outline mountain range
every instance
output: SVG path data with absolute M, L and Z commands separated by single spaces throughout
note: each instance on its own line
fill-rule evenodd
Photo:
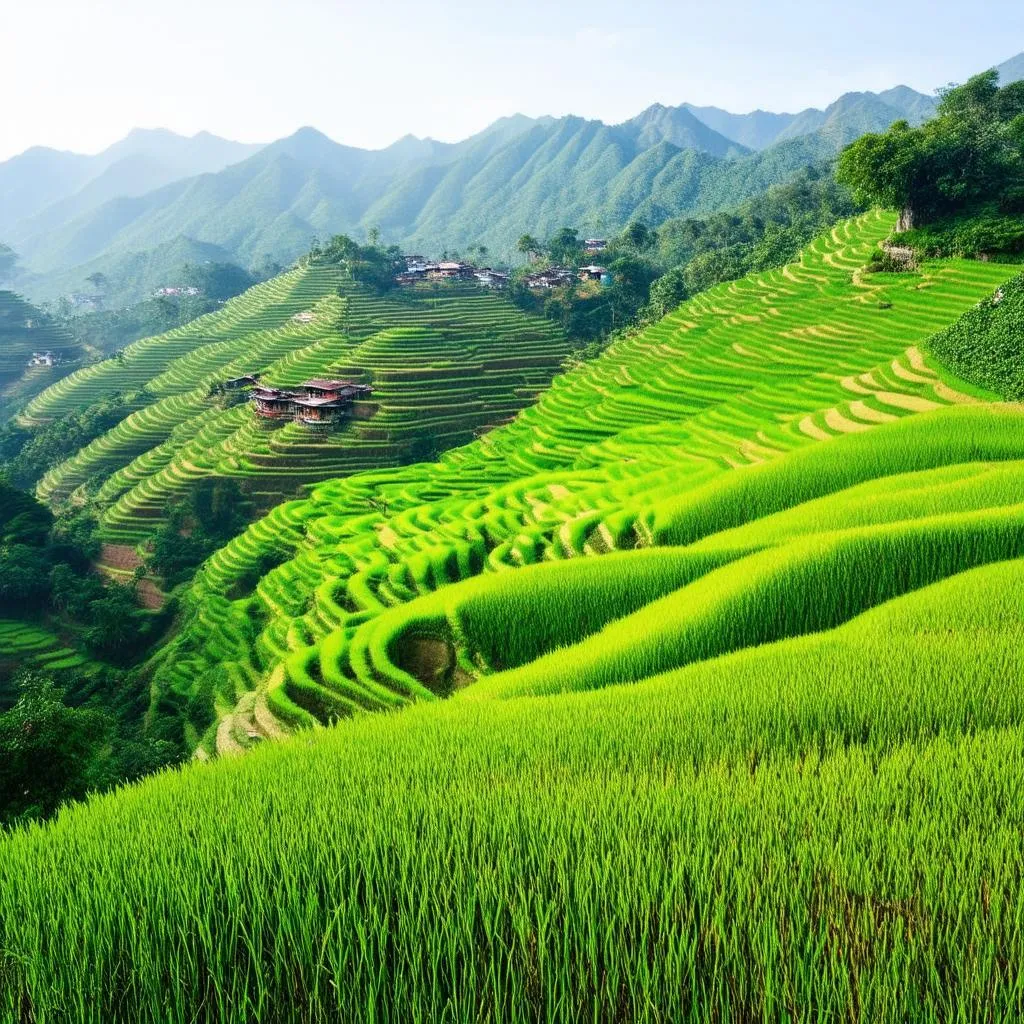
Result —
M 672 216 L 730 207 L 817 162 L 831 159 L 850 140 L 903 118 L 918 124 L 934 111 L 937 101 L 904 85 L 881 92 L 846 93 L 826 108 L 779 114 L 759 110 L 740 115 L 714 107 L 654 105 L 616 126 L 578 117 L 506 117 L 458 144 L 407 136 L 381 150 L 342 146 L 309 126 L 265 146 L 246 146 L 203 133 L 189 140 L 165 131 L 137 131 L 95 158 L 36 148 L 0 165 L 0 238 L 17 249 L 23 264 L 18 286 L 37 300 L 54 299 L 94 271 L 119 273 L 146 253 L 145 287 L 178 269 L 151 253 L 212 252 L 250 266 L 268 259 L 286 263 L 307 248 L 312 237 L 344 232 L 360 235 L 377 226 L 387 240 L 434 253 L 482 242 L 499 258 L 513 258 L 515 240 L 525 232 L 542 236 L 568 223 L 594 234 L 612 233 L 637 217 L 655 225 Z M 1000 66 L 1003 83 L 1024 76 L 1024 53 Z

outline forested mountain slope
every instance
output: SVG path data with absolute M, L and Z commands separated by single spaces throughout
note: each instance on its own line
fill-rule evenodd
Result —
M 280 508 L 210 560 L 193 590 L 186 627 L 158 669 L 155 696 L 203 727 L 200 708 L 214 706 L 221 753 L 323 718 L 416 702 L 399 714 L 364 715 L 214 765 L 195 765 L 65 811 L 51 825 L 18 832 L 0 844 L 0 939 L 9 959 L 0 979 L 0 1003 L 11 1018 L 150 1021 L 481 1020 L 605 1021 L 1014 1019 L 1019 1013 L 1024 698 L 1012 681 L 1024 674 L 1024 413 L 950 375 L 930 351 L 934 334 L 983 336 L 1017 293 L 1007 282 L 1020 268 L 965 261 L 930 262 L 911 274 L 866 273 L 864 267 L 897 218 L 876 212 L 839 226 L 786 268 L 714 288 L 557 382 L 512 424 L 434 462 L 348 478 Z
M 756 153 L 704 123 L 690 108 L 655 105 L 618 126 L 576 117 L 501 120 L 486 131 L 453 146 L 408 137 L 379 152 L 338 145 L 312 129 L 303 129 L 224 171 L 174 183 L 145 195 L 119 198 L 77 218 L 17 240 L 33 294 L 54 294 L 56 270 L 104 268 L 120 254 L 143 251 L 181 236 L 222 247 L 246 266 L 268 257 L 287 263 L 308 247 L 311 236 L 380 228 L 388 239 L 433 253 L 483 243 L 500 259 L 514 258 L 516 241 L 525 230 L 544 236 L 569 223 L 588 233 L 608 236 L 636 217 L 654 224 L 682 212 L 724 209 L 789 178 L 809 164 L 835 156 L 841 146 L 866 130 L 879 130 L 906 114 L 909 97 L 894 89 L 894 104 L 870 93 L 846 95 L 825 111 L 808 111 L 777 125 L 772 145 Z
M 898 86 L 880 93 L 847 93 L 824 110 L 809 108 L 796 114 L 780 114 L 757 110 L 745 115 L 734 114 L 716 107 L 698 107 L 688 104 L 683 105 L 699 119 L 729 139 L 755 150 L 761 150 L 777 142 L 825 129 L 829 135 L 849 141 L 863 132 L 883 129 L 897 119 L 904 118 L 916 125 L 935 113 L 936 99 L 904 86 Z
M 929 265 L 915 275 L 866 275 L 861 269 L 894 220 L 873 214 L 842 225 L 810 247 L 798 264 L 699 294 L 659 324 L 613 345 L 599 360 L 565 376 L 511 424 L 431 464 L 358 476 L 318 487 L 307 501 L 282 505 L 208 562 L 189 595 L 190 619 L 179 646 L 172 644 L 157 676 L 160 698 L 198 709 L 198 693 L 224 716 L 215 741 L 222 750 L 289 725 L 393 705 L 468 682 L 476 673 L 510 666 L 506 655 L 465 633 L 470 627 L 446 596 L 448 583 L 485 573 L 464 592 L 497 614 L 501 602 L 526 600 L 527 641 L 505 617 L 501 645 L 533 644 L 522 662 L 576 638 L 559 630 L 593 631 L 632 600 L 645 605 L 663 587 L 738 558 L 742 551 L 687 556 L 649 592 L 636 574 L 607 582 L 615 597 L 551 622 L 539 609 L 537 592 L 517 575 L 523 566 L 657 543 L 684 544 L 704 535 L 720 501 L 724 516 L 745 515 L 740 494 L 756 463 L 772 463 L 791 450 L 814 448 L 830 466 L 828 439 L 892 425 L 909 415 L 973 401 L 970 389 L 952 385 L 920 349 L 929 337 L 1013 274 L 1013 268 L 961 261 Z M 575 609 L 605 570 L 594 568 L 527 576 Z M 285 564 L 262 576 L 254 568 L 283 559 Z M 201 733 L 209 720 L 201 713 L 192 725 Z
M 261 146 L 238 143 L 203 132 L 189 138 L 161 129 L 135 129 L 126 137 L 94 156 L 36 147 L 0 163 L 0 194 L 5 198 L 0 210 L 0 239 L 18 245 L 33 236 L 55 230 L 68 221 L 120 196 L 138 196 L 176 180 L 219 170 L 255 154 Z

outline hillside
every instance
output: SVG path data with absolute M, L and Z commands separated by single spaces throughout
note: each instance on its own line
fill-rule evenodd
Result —
M 483 243 L 500 259 L 516 259 L 515 242 L 526 229 L 544 236 L 569 223 L 590 234 L 610 235 L 637 217 L 654 224 L 684 212 L 706 212 L 733 206 L 821 160 L 833 158 L 841 146 L 865 131 L 882 129 L 905 115 L 914 101 L 926 108 L 927 97 L 892 89 L 889 103 L 872 93 L 846 95 L 825 111 L 806 111 L 779 125 L 771 144 L 757 153 L 701 121 L 697 108 L 654 106 L 618 126 L 578 117 L 506 119 L 461 143 L 449 145 L 408 137 L 381 151 L 368 151 L 340 145 L 306 127 L 221 172 L 178 181 L 144 195 L 119 198 L 57 226 L 15 240 L 25 264 L 25 287 L 40 295 L 52 295 L 69 276 L 87 277 L 86 267 L 104 270 L 128 253 L 141 252 L 181 236 L 220 247 L 246 266 L 268 257 L 286 264 L 308 248 L 310 237 L 341 232 L 363 234 L 373 227 L 409 248 L 437 252 Z
M 0 421 L 8 418 L 20 405 L 45 388 L 49 383 L 68 371 L 82 355 L 78 346 L 68 334 L 46 314 L 11 291 L 0 290 Z M 28 365 L 36 352 L 41 353 L 50 352 L 58 359 L 58 365 Z
M 352 477 L 316 488 L 308 500 L 284 504 L 215 556 L 197 577 L 189 602 L 192 619 L 179 648 L 170 646 L 157 689 L 197 710 L 196 694 L 212 692 L 221 714 L 238 704 L 216 739 L 225 748 L 261 731 L 253 722 L 306 723 L 309 711 L 326 719 L 363 707 L 384 707 L 427 695 L 422 684 L 388 666 L 393 644 L 380 630 L 398 614 L 384 612 L 472 574 L 652 543 L 660 501 L 680 502 L 698 487 L 712 488 L 721 475 L 843 433 L 853 433 L 970 397 L 948 384 L 916 347 L 1013 273 L 1012 268 L 964 261 L 927 266 L 921 275 L 850 277 L 892 227 L 891 220 L 874 215 L 847 224 L 811 247 L 800 264 L 700 294 L 656 326 L 611 347 L 599 360 L 561 378 L 513 423 L 443 457 L 438 464 Z M 471 652 L 439 666 L 442 688 L 488 664 Z M 258 567 L 284 559 L 284 564 L 265 575 Z M 202 733 L 208 719 L 202 710 L 194 725 Z M 368 499 L 385 500 L 383 514 Z
M 684 103 L 685 108 L 705 124 L 727 138 L 750 149 L 761 150 L 781 141 L 824 130 L 829 137 L 847 142 L 864 132 L 883 130 L 896 119 L 905 118 L 913 124 L 918 124 L 932 115 L 937 105 L 935 99 L 904 86 L 898 86 L 880 93 L 847 93 L 825 109 L 809 108 L 795 114 L 766 112 L 759 110 L 746 114 L 734 114 L 716 107 L 699 107 Z
M 496 294 L 468 285 L 381 296 L 345 280 L 337 266 L 307 263 L 234 299 L 221 310 L 162 337 L 135 342 L 119 359 L 107 360 L 64 379 L 28 405 L 23 419 L 38 423 L 113 393 L 134 393 L 130 416 L 42 479 L 37 492 L 51 502 L 63 501 L 88 482 L 102 511 L 102 529 L 107 540 L 135 544 L 153 535 L 168 507 L 202 477 L 235 478 L 257 508 L 266 510 L 305 484 L 427 457 L 472 439 L 477 431 L 511 418 L 545 386 L 569 350 L 565 338 L 553 324 L 526 316 Z M 341 376 L 373 384 L 372 400 L 358 406 L 359 420 L 321 437 L 298 425 L 271 426 L 261 421 L 247 404 L 226 404 L 210 395 L 211 384 L 257 370 L 269 385 L 294 386 L 309 378 Z
M 94 156 L 36 147 L 0 163 L 0 194 L 7 200 L 0 210 L 0 237 L 16 246 L 29 238 L 60 228 L 64 223 L 118 197 L 141 195 L 178 179 L 221 170 L 256 153 L 261 146 L 236 143 L 203 131 L 190 138 L 162 129 L 151 130 L 135 129 L 122 139 Z
M 153 699 L 178 706 L 199 734 L 211 704 L 222 723 L 205 737 L 223 754 L 321 718 L 351 721 L 101 797 L 0 841 L 0 940 L 7 953 L 0 1003 L 12 1018 L 54 1020 L 69 1006 L 81 1021 L 346 1020 L 821 1020 L 1012 1019 L 1016 1013 L 1024 756 L 1022 662 L 1024 417 L 953 375 L 931 354 L 930 343 L 1020 270 L 991 262 L 939 261 L 907 274 L 867 274 L 863 268 L 897 217 L 875 212 L 838 226 L 786 268 L 717 287 L 561 378 L 513 423 L 433 462 L 350 477 L 280 507 L 208 561 L 189 598 L 185 628 L 158 668 Z M 397 715 L 351 714 L 415 703 Z
M 66 271 L 60 271 L 44 276 L 22 274 L 19 279 L 21 286 L 41 302 L 58 302 L 63 297 L 74 294 L 99 295 L 104 309 L 121 309 L 153 296 L 160 287 L 182 285 L 180 278 L 184 264 L 201 264 L 207 262 L 227 264 L 236 262 L 234 254 L 219 246 L 196 241 L 185 236 L 180 236 L 142 251 L 122 252 L 104 255 Z M 103 274 L 107 282 L 102 291 L 98 293 L 87 279 L 97 273 Z

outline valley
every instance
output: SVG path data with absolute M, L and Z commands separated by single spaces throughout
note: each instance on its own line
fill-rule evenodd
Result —
M 460 143 L 406 136 L 383 150 L 341 146 L 310 128 L 257 147 L 209 135 L 139 132 L 91 158 L 37 148 L 0 165 L 0 193 L 22 209 L 0 213 L 0 274 L 29 295 L 0 290 L 0 1019 L 26 1024 L 624 1023 L 1010 1021 L 1024 1016 L 1021 864 L 1024 848 L 1024 194 L 1024 65 L 1020 56 L 927 96 L 903 85 L 785 114 L 659 102 L 618 124 L 578 115 L 503 118 Z M 550 38 L 605 54 L 587 67 L 629 63 L 627 31 Z M 385 117 L 390 84 L 376 73 L 362 100 Z M 481 8 L 470 25 L 430 15 L 476 40 L 493 14 Z M 345 76 L 308 62 L 309 84 Z M 342 114 L 360 114 L 349 85 Z M 503 19 L 502 46 L 521 45 Z

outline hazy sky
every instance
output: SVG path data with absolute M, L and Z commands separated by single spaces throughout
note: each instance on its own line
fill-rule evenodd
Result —
M 902 82 L 927 92 L 1024 51 L 1024 3 L 1019 0 L 903 0 L 831 2 L 736 0 L 690 3 L 648 0 L 603 0 L 534 2 L 361 0 L 0 0 L 0 160 L 37 143 L 94 153 L 136 127 L 166 127 L 188 135 L 203 129 L 243 141 L 271 141 L 310 123 L 342 143 L 380 147 L 408 132 L 448 140 L 463 138 L 505 113 L 578 114 L 615 123 L 654 102 L 714 104 L 742 112 L 758 106 L 779 111 L 825 105 L 843 91 L 885 88 Z

